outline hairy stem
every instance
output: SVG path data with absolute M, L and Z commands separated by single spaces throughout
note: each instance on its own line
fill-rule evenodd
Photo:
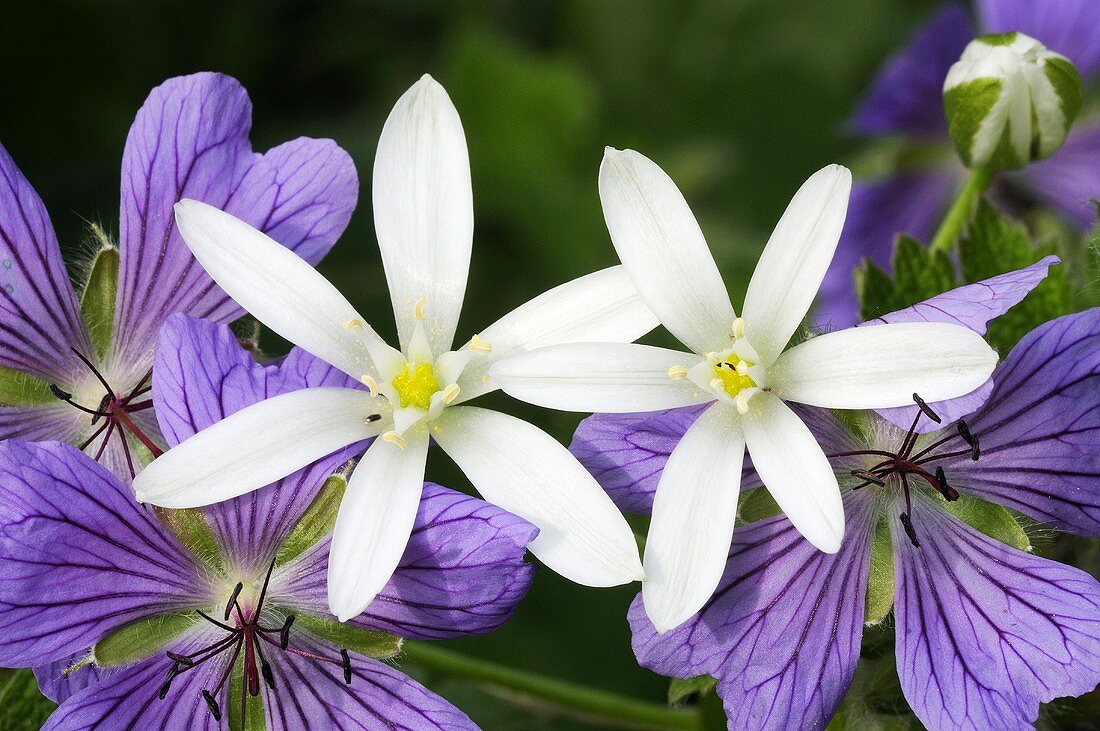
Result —
M 972 171 L 968 179 L 940 225 L 930 244 L 930 250 L 947 253 L 952 249 L 963 228 L 969 220 L 971 213 L 981 196 L 989 187 L 994 177 L 993 170 L 983 168 Z

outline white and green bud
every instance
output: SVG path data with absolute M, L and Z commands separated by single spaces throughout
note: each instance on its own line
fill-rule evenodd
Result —
M 1030 162 L 1048 157 L 1061 146 L 1082 103 L 1081 75 L 1067 58 L 1049 50 L 1040 42 L 1020 32 L 982 36 L 971 42 L 949 71 L 944 84 L 944 102 L 951 137 L 965 164 L 970 168 L 1011 169 L 1024 167 Z

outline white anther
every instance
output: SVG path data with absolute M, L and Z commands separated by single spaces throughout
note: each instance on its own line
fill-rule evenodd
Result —
M 403 450 L 407 448 L 407 441 L 400 435 L 393 431 L 382 433 L 381 438 L 385 441 L 396 445 Z
M 458 396 L 460 392 L 460 387 L 456 384 L 452 383 L 443 390 L 441 394 L 441 401 L 445 404 L 451 404 Z
M 360 382 L 367 387 L 368 391 L 372 397 L 377 396 L 378 392 L 378 385 L 375 379 L 374 379 L 369 375 L 365 374 L 360 377 Z
M 673 366 L 668 369 L 667 375 L 670 380 L 682 380 L 688 376 L 688 369 L 683 366 Z
M 719 391 L 724 390 L 724 385 L 723 381 L 719 378 L 715 378 L 710 381 L 710 386 L 712 390 Z
M 425 299 L 422 298 L 417 300 L 413 307 L 413 312 L 415 320 L 425 321 L 425 315 L 424 310 L 427 304 Z
M 740 391 L 736 397 L 736 407 L 739 413 L 743 415 L 748 413 L 749 409 L 748 401 L 750 396 L 744 391 Z
M 713 352 L 708 352 L 705 356 L 709 362 L 713 365 L 718 365 L 721 361 L 721 357 L 719 353 Z
M 344 329 L 364 329 L 364 324 L 361 320 L 353 318 L 348 320 L 344 324 Z
M 469 348 L 470 350 L 478 353 L 487 354 L 491 352 L 492 348 L 491 344 L 483 340 L 475 333 L 470 340 Z
M 744 338 L 744 323 L 743 318 L 738 317 L 734 320 L 733 327 L 733 334 L 735 339 L 740 339 Z
M 744 376 L 749 374 L 750 366 L 746 361 L 742 360 L 737 363 L 738 364 L 734 367 L 738 374 Z

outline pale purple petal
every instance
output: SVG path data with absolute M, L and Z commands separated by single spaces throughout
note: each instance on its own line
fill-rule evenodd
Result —
M 49 441 L 53 440 L 71 442 L 75 441 L 87 425 L 88 417 L 67 404 L 59 401 L 42 406 L 0 406 L 0 439 L 17 439 L 23 441 Z
M 191 606 L 203 593 L 195 560 L 105 469 L 66 443 L 31 444 L 9 441 L 0 444 L 0 665 L 20 667 L 39 664 L 80 653 L 110 630 L 161 611 Z
M 70 349 L 75 347 L 85 353 L 90 352 L 89 342 L 76 299 L 50 219 L 40 198 L 17 167 L 6 149 L 0 146 L 0 365 L 43 376 L 54 382 L 68 384 L 74 372 L 81 372 L 82 366 Z M 0 438 L 9 438 L 10 434 L 0 431 Z
M 119 669 L 110 669 L 102 668 L 94 663 L 89 663 L 72 672 L 66 673 L 75 664 L 86 657 L 91 651 L 90 647 L 85 650 L 67 657 L 33 669 L 39 689 L 43 695 L 56 703 L 61 703 L 85 688 L 95 684 L 106 678 L 118 673 Z
M 1024 337 L 994 373 L 995 390 L 983 408 L 967 422 L 981 444 L 981 454 L 977 463 L 966 457 L 942 463 L 950 480 L 976 496 L 1008 506 L 1056 528 L 1100 537 L 1100 335 L 1100 307 L 1057 319 L 1040 326 Z
M 411 538 L 395 573 L 380 594 L 353 623 L 414 639 L 435 639 L 490 632 L 506 622 L 529 587 L 536 567 L 524 561 L 525 548 L 538 531 L 525 521 L 482 500 L 426 482 Z M 288 569 L 272 597 L 278 603 L 312 613 L 328 615 L 325 575 L 330 540 L 325 538 Z
M 1003 314 L 1020 302 L 1047 276 L 1049 267 L 1062 263 L 1057 256 L 1047 256 L 1031 266 L 957 288 L 931 298 L 909 308 L 878 317 L 861 324 L 916 322 L 934 322 L 960 325 L 981 334 L 985 333 L 989 322 Z M 993 378 L 971 393 L 951 400 L 935 402 L 930 405 L 946 425 L 977 410 L 989 397 L 993 390 Z M 901 429 L 908 429 L 913 423 L 919 409 L 913 406 L 877 410 L 879 414 Z M 924 433 L 938 429 L 943 426 L 923 417 L 917 424 L 916 432 Z
M 217 287 L 190 253 L 175 227 L 172 206 L 182 198 L 193 198 L 225 209 L 269 234 L 313 263 L 323 257 L 347 224 L 357 199 L 358 185 L 354 166 L 347 154 L 330 141 L 301 139 L 276 147 L 264 155 L 253 153 L 248 138 L 251 122 L 251 104 L 245 91 L 237 81 L 221 74 L 203 73 L 171 79 L 153 90 L 134 120 L 123 156 L 120 246 L 122 257 L 116 323 L 116 355 L 135 373 L 146 370 L 158 328 L 169 314 L 179 311 L 225 323 L 240 315 L 242 310 Z
M 899 233 L 904 233 L 923 241 L 930 237 L 944 212 L 959 181 L 957 173 L 951 167 L 916 173 L 904 173 L 883 180 L 860 182 L 853 186 L 845 228 L 835 255 L 821 287 L 813 318 L 816 329 L 827 331 L 836 330 L 856 325 L 860 320 L 860 309 L 854 283 L 854 271 L 866 257 L 889 272 L 896 238 Z
M 658 479 L 671 452 L 687 430 L 708 406 L 692 406 L 661 411 L 626 414 L 595 414 L 584 419 L 575 432 L 569 449 L 608 493 L 620 510 L 630 513 L 650 513 Z
M 980 23 L 984 32 L 995 33 L 1019 31 L 1040 41 L 1050 49 L 1068 57 L 1076 64 L 1082 75 L 1087 77 L 1100 66 L 1100 4 L 1093 0 L 977 0 Z
M 257 365 L 250 352 L 243 348 L 229 327 L 177 314 L 168 318 L 158 340 L 153 379 L 153 393 L 159 419 L 170 447 L 237 411 L 272 396 L 308 387 L 342 385 L 349 379 L 325 364 L 312 365 L 317 360 L 302 351 L 294 352 L 279 366 Z M 262 569 L 319 491 L 325 480 L 345 463 L 365 449 L 365 444 L 352 444 L 267 487 L 203 508 L 225 550 L 245 569 Z
M 962 5 L 950 2 L 914 33 L 909 43 L 882 66 L 869 91 L 859 108 L 852 123 L 855 132 L 865 135 L 899 133 L 907 135 L 941 136 L 947 133 L 941 94 L 944 80 L 951 65 L 958 60 L 964 48 L 974 35 L 970 17 Z
M 284 653 L 273 666 L 277 687 L 276 692 L 263 687 L 267 726 L 272 731 L 296 731 L 314 728 L 338 731 L 374 731 L 379 728 L 394 731 L 477 731 L 477 727 L 463 712 L 396 669 L 377 660 L 351 654 L 352 683 L 345 684 L 340 667 Z M 308 651 L 333 653 L 332 647 L 307 647 Z
M 670 453 L 690 426 L 707 407 L 694 406 L 663 411 L 632 414 L 595 414 L 583 420 L 574 434 L 570 450 L 609 494 L 620 510 L 628 513 L 647 514 L 651 512 L 656 486 Z M 810 426 L 818 442 L 828 454 L 857 448 L 851 434 L 828 411 L 798 404 L 788 404 Z M 748 490 L 762 485 L 747 453 L 742 468 L 741 489 Z
M 849 492 L 845 500 L 848 530 L 837 554 L 823 554 L 804 539 L 782 515 L 736 528 L 725 573 L 714 597 L 693 619 L 675 629 L 659 636 L 645 614 L 639 596 L 629 613 L 635 652 L 641 664 L 662 674 L 685 678 L 703 674 L 716 676 L 731 728 L 822 728 L 827 724 L 848 689 L 859 658 L 871 536 L 875 514 L 873 500 Z
M 1089 229 L 1097 223 L 1096 200 L 1100 199 L 1100 122 L 1094 119 L 1085 121 L 1072 128 L 1063 146 L 1048 159 L 1029 166 L 1022 173 L 1012 176 L 1012 181 L 1024 185 L 1037 197 L 1047 204 L 1062 212 L 1068 220 L 1084 230 Z
M 1016 550 L 960 522 L 923 496 L 914 502 L 912 520 L 922 545 L 915 548 L 900 529 L 893 530 L 897 595 L 895 601 L 897 667 L 904 694 L 917 717 L 927 728 L 1026 729 L 1038 716 L 1039 704 L 1061 696 L 1087 694 L 1100 682 L 1100 583 L 1080 570 Z

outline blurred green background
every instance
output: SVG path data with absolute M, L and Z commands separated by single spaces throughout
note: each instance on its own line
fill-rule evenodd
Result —
M 738 303 L 757 255 L 790 196 L 810 173 L 827 163 L 849 159 L 857 144 L 845 134 L 845 119 L 876 67 L 935 4 L 910 0 L 721 0 L 682 2 L 329 2 L 117 2 L 4 3 L 1 140 L 44 198 L 62 242 L 76 251 L 89 219 L 117 231 L 118 171 L 126 130 L 149 90 L 169 76 L 201 70 L 219 70 L 241 79 L 255 102 L 253 145 L 261 150 L 300 135 L 334 138 L 354 156 L 362 183 L 360 206 L 344 238 L 320 267 L 385 337 L 395 333 L 372 223 L 369 185 L 375 145 L 384 119 L 395 99 L 425 71 L 446 86 L 462 116 L 472 160 L 476 223 L 473 263 L 459 337 L 466 337 L 539 292 L 568 279 L 616 263 L 597 202 L 596 174 L 604 146 L 633 147 L 653 158 L 676 179 L 690 201 Z M 512 622 L 492 636 L 449 643 L 453 649 L 654 702 L 663 702 L 668 681 L 635 665 L 624 613 L 638 587 L 598 590 L 574 586 L 543 569 Z M 574 729 L 592 726 L 533 707 L 517 713 L 511 704 L 453 680 L 421 675 L 489 729 Z M 543 425 L 566 444 L 579 418 L 534 411 L 497 395 L 492 402 Z M 457 489 L 469 487 L 445 457 L 433 452 L 428 476 Z

